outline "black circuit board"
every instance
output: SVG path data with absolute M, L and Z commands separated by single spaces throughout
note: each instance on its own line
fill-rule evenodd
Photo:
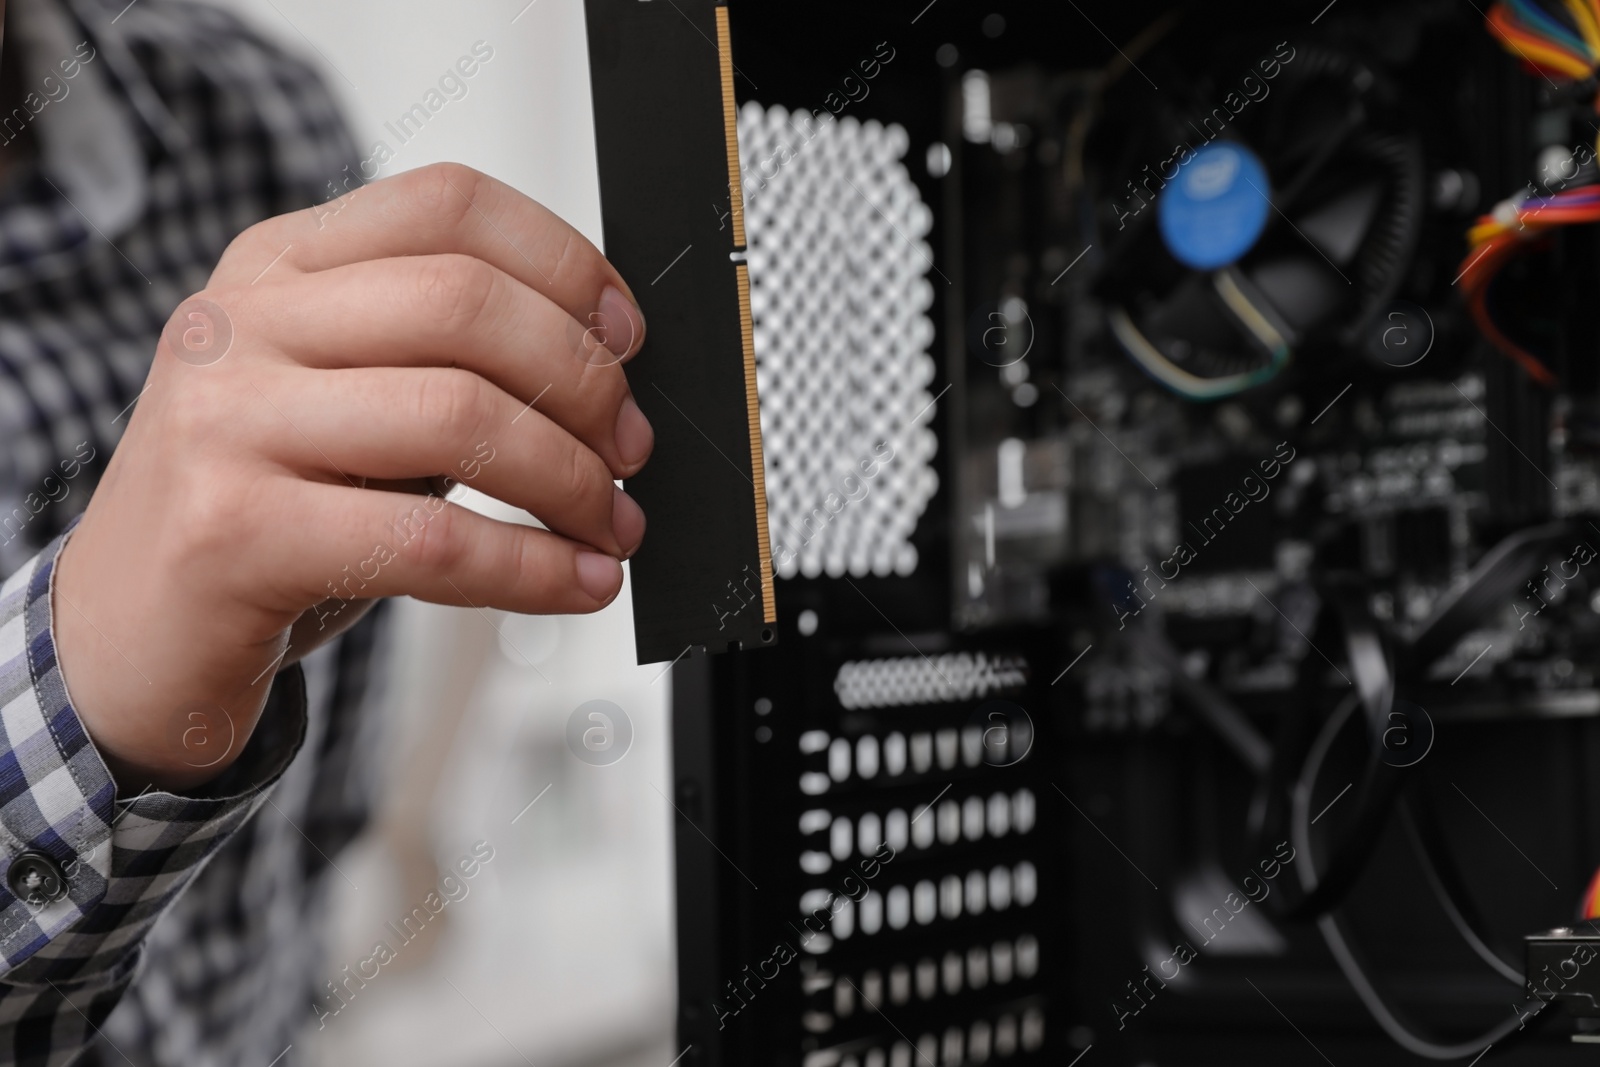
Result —
M 1031 65 L 982 73 L 990 132 L 961 146 L 968 275 L 966 349 L 968 412 L 954 582 L 957 625 L 977 629 L 1020 623 L 1077 625 L 1078 648 L 1101 635 L 1106 654 L 1087 661 L 1081 677 L 1089 724 L 1142 727 L 1166 715 L 1164 672 L 1114 648 L 1128 626 L 1156 627 L 1182 652 L 1184 669 L 1251 707 L 1271 709 L 1294 687 L 1319 584 L 1330 575 L 1359 575 L 1371 616 L 1400 642 L 1415 634 L 1501 538 L 1539 523 L 1563 524 L 1549 559 L 1411 684 L 1469 714 L 1600 714 L 1593 663 L 1600 652 L 1600 472 L 1587 430 L 1592 388 L 1574 371 L 1554 390 L 1535 385 L 1473 329 L 1452 282 L 1467 251 L 1466 229 L 1500 198 L 1517 193 L 1563 143 L 1582 159 L 1581 113 L 1532 93 L 1489 50 L 1473 18 L 1436 17 L 1434 45 L 1414 37 L 1407 48 L 1380 48 L 1358 24 L 1263 32 L 1214 56 L 1174 59 L 1157 47 L 1141 63 L 1165 84 L 1188 84 L 1172 120 L 1214 113 L 1206 105 L 1239 96 L 1221 140 L 1243 144 L 1284 136 L 1285 113 L 1273 114 L 1298 69 L 1371 86 L 1361 117 L 1421 162 L 1410 249 L 1388 285 L 1344 302 L 1339 321 L 1301 329 L 1293 363 L 1278 379 L 1230 397 L 1196 401 L 1151 380 L 1117 344 L 1108 323 L 1116 307 L 1146 308 L 1183 273 L 1153 234 L 1161 163 L 1137 133 L 1142 84 L 1107 92 L 1099 70 L 1044 74 Z M 1437 50 L 1456 46 L 1507 81 L 1485 77 L 1482 92 L 1504 108 L 1525 104 L 1531 113 L 1488 134 L 1441 86 Z M 1542 278 L 1535 263 L 1521 325 L 1528 337 L 1567 316 L 1559 279 Z M 1587 253 L 1588 234 L 1571 234 L 1548 257 L 1558 263 Z M 1551 362 L 1579 367 L 1585 353 L 1569 341 L 1549 346 Z M 1328 264 L 1355 292 L 1363 285 Z
M 647 341 L 627 370 L 635 398 L 656 432 L 654 460 L 626 486 L 649 517 L 649 535 L 630 565 L 638 662 L 674 661 L 695 647 L 716 651 L 767 646 L 776 640 L 776 620 L 755 385 L 736 135 L 732 124 L 734 72 L 726 7 L 706 0 L 679 4 L 642 4 L 634 0 L 587 0 L 586 9 L 605 253 L 632 284 L 647 323 Z

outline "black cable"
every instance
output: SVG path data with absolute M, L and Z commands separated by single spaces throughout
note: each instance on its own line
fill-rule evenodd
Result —
M 1528 1026 L 1515 1010 L 1511 1018 L 1466 1041 L 1447 1045 L 1418 1033 L 1418 1028 L 1391 1005 L 1372 981 L 1337 916 L 1331 912 L 1318 918 L 1318 927 L 1334 959 L 1375 1022 L 1396 1043 L 1413 1054 L 1433 1060 L 1451 1060 L 1480 1055 L 1491 1045 L 1500 1044 Z M 1297 853 L 1296 873 L 1308 897 L 1324 879 L 1316 873 L 1308 804 L 1323 762 L 1336 736 L 1355 708 L 1355 701 L 1348 700 L 1329 717 L 1308 751 L 1306 763 L 1296 784 L 1290 824 L 1290 839 Z M 1543 1016 L 1543 1003 L 1537 1016 Z
M 1315 743 L 1312 731 L 1323 688 L 1319 678 L 1324 646 L 1342 649 L 1350 676 L 1334 666 L 1355 691 L 1335 715 L 1340 723 L 1359 705 L 1371 736 L 1366 766 L 1353 802 L 1355 811 L 1332 851 L 1326 870 L 1298 898 L 1286 893 L 1276 913 L 1286 919 L 1312 918 L 1337 905 L 1354 885 L 1369 860 L 1403 786 L 1406 770 L 1386 764 L 1380 757 L 1382 732 L 1387 726 L 1395 695 L 1389 643 L 1367 611 L 1363 585 L 1353 580 L 1334 580 L 1324 584 L 1310 649 L 1301 666 L 1296 705 L 1286 713 L 1267 778 L 1259 789 L 1252 816 L 1255 841 L 1262 849 L 1281 836 L 1290 820 L 1291 797 Z
M 1525 984 L 1522 972 L 1504 961 L 1488 944 L 1482 932 L 1484 925 L 1471 901 L 1464 879 L 1444 842 L 1442 827 L 1438 823 L 1437 814 L 1426 793 L 1420 793 L 1417 802 L 1403 795 L 1398 802 L 1398 810 L 1414 851 L 1434 894 L 1451 923 L 1477 955 L 1500 975 L 1520 988 Z M 1318 772 L 1331 747 L 1355 708 L 1354 698 L 1347 698 L 1325 722 L 1307 757 L 1307 767 Z M 1293 801 L 1292 817 L 1296 820 L 1307 818 L 1315 784 L 1315 772 L 1297 781 Z M 1316 883 L 1320 886 L 1325 879 L 1317 878 Z
M 1489 947 L 1470 896 L 1425 793 L 1414 808 L 1400 800 L 1408 770 L 1382 761 L 1383 738 L 1395 700 L 1396 676 L 1417 677 L 1453 647 L 1460 637 L 1523 582 L 1571 529 L 1560 522 L 1510 535 L 1490 549 L 1466 577 L 1442 597 L 1434 613 L 1410 641 L 1395 647 L 1368 612 L 1363 583 L 1349 579 L 1324 582 L 1310 646 L 1301 666 L 1293 705 L 1285 711 L 1276 742 L 1270 747 L 1242 712 L 1216 689 L 1187 675 L 1178 653 L 1159 632 L 1136 626 L 1124 639 L 1168 670 L 1174 691 L 1261 781 L 1250 818 L 1257 844 L 1269 843 L 1286 829 L 1308 861 L 1297 869 L 1302 895 L 1274 909 L 1285 919 L 1317 917 L 1320 931 L 1343 973 L 1380 1027 L 1401 1046 L 1426 1058 L 1449 1059 L 1474 1055 L 1524 1026 L 1517 1017 L 1467 1044 L 1445 1045 L 1422 1036 L 1389 1005 L 1370 979 L 1332 909 L 1345 897 L 1369 862 L 1386 821 L 1397 803 L 1414 852 L 1444 913 L 1476 955 L 1505 979 L 1522 987 L 1523 976 Z M 1334 738 L 1359 706 L 1369 733 L 1368 760 L 1354 804 L 1326 869 L 1318 873 L 1310 853 L 1310 791 Z M 1312 732 L 1325 691 L 1320 661 L 1326 661 L 1355 690 Z M 1349 675 L 1326 659 L 1319 642 L 1342 650 Z
M 1326 871 L 1317 878 L 1314 888 L 1298 900 L 1286 898 L 1277 911 L 1284 918 L 1309 918 L 1327 911 L 1342 899 L 1362 872 L 1397 801 L 1410 769 L 1392 766 L 1381 759 L 1383 734 L 1389 723 L 1397 677 L 1418 678 L 1485 616 L 1497 610 L 1570 532 L 1568 523 L 1556 522 L 1510 534 L 1487 551 L 1467 576 L 1442 596 L 1434 612 L 1409 641 L 1394 646 L 1367 609 L 1364 583 L 1350 578 L 1324 582 L 1311 653 L 1303 659 L 1295 708 L 1289 710 L 1251 818 L 1258 845 L 1280 835 L 1292 776 L 1299 775 L 1311 741 L 1311 721 L 1320 693 L 1318 661 L 1323 658 L 1318 641 L 1328 644 L 1339 638 L 1352 677 L 1346 677 L 1358 693 L 1370 732 L 1369 759 L 1356 796 L 1357 813 L 1333 848 Z M 1446 912 L 1458 914 L 1453 902 Z
M 1172 690 L 1197 717 L 1215 733 L 1252 773 L 1259 777 L 1266 773 L 1271 761 L 1272 747 L 1248 719 L 1242 711 L 1211 685 L 1191 677 L 1185 670 L 1177 652 L 1164 636 L 1152 628 L 1137 626 L 1125 632 L 1125 638 L 1129 645 L 1163 667 L 1168 673 Z
M 1521 988 L 1525 986 L 1523 971 L 1509 964 L 1489 946 L 1483 933 L 1484 925 L 1472 902 L 1465 881 L 1446 843 L 1433 806 L 1426 793 L 1417 791 L 1416 812 L 1409 797 L 1401 799 L 1399 812 L 1414 854 L 1422 867 L 1431 889 L 1450 921 L 1475 954 L 1505 979 Z
M 1554 548 L 1570 539 L 1573 528 L 1563 521 L 1515 532 L 1500 541 L 1485 553 L 1462 581 L 1452 586 L 1439 600 L 1432 615 L 1401 649 L 1399 672 L 1405 678 L 1420 677 L 1438 659 L 1453 649 L 1468 631 L 1512 601 L 1531 575 L 1535 574 Z
M 1362 963 L 1351 946 L 1337 917 L 1331 913 L 1318 918 L 1318 926 L 1332 955 L 1359 998 L 1372 1017 L 1391 1039 L 1411 1053 L 1432 1060 L 1454 1060 L 1480 1055 L 1491 1045 L 1501 1044 L 1520 1031 L 1527 1032 L 1532 1028 L 1514 1011 L 1511 1017 L 1473 1038 L 1453 1044 L 1443 1044 L 1415 1032 L 1414 1026 L 1389 1004 L 1368 976 Z M 1543 1021 L 1543 1002 L 1534 1017 Z
M 1270 762 L 1272 747 L 1242 711 L 1213 686 L 1190 676 L 1184 667 L 1180 655 L 1157 625 L 1146 625 L 1137 621 L 1132 627 L 1120 628 L 1110 635 L 1140 656 L 1155 662 L 1167 672 L 1171 689 L 1205 726 L 1209 727 L 1257 778 L 1265 773 Z M 1122 568 L 1106 568 L 1095 572 L 1091 578 L 1095 602 L 1109 622 L 1121 597 L 1121 589 L 1133 587 L 1131 575 Z

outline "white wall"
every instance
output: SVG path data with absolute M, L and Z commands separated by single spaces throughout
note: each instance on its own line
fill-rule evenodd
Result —
M 581 0 L 477 0 L 469 3 L 401 0 L 217 0 L 248 15 L 260 27 L 324 66 L 329 84 L 345 105 L 355 139 L 365 153 L 378 138 L 398 145 L 385 126 L 417 101 L 478 40 L 494 49 L 494 56 L 472 80 L 467 98 L 449 103 L 395 158 L 391 173 L 446 158 L 469 163 L 515 186 L 561 214 L 598 243 L 600 226 Z
M 464 899 L 447 906 L 438 944 L 411 946 L 302 1048 L 313 1063 L 409 1065 L 668 1063 L 673 1002 L 670 870 L 671 819 L 665 677 L 632 664 L 631 617 L 627 591 L 611 609 L 585 619 L 530 619 L 405 603 L 389 711 L 394 725 L 393 797 L 379 831 L 338 861 L 352 884 L 342 884 L 329 972 L 367 956 L 384 926 L 418 903 L 434 872 L 416 867 L 417 848 L 448 865 L 483 838 L 497 850 Z M 344 105 L 364 156 L 379 139 L 398 151 L 386 174 L 449 158 L 476 166 L 545 203 L 599 243 L 599 213 L 581 0 L 483 0 L 469 4 L 400 0 L 219 0 L 320 65 Z M 590 767 L 570 755 L 564 734 L 569 713 L 592 697 L 613 700 L 629 714 L 636 734 L 632 751 L 614 766 Z M 403 147 L 385 124 L 399 118 L 480 40 L 494 50 L 461 99 L 450 101 Z M 463 718 L 451 739 L 450 717 L 458 708 Z

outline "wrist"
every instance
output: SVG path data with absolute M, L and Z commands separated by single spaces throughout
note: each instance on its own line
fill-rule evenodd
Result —
M 270 690 L 270 677 L 240 693 L 227 693 L 226 683 L 214 687 L 196 683 L 193 674 L 174 661 L 174 649 L 186 647 L 180 626 L 163 626 L 164 640 L 145 642 L 128 638 L 110 604 L 134 602 L 152 603 L 130 589 L 97 589 L 84 583 L 84 562 L 93 555 L 93 545 L 79 541 L 71 530 L 57 552 L 50 577 L 51 632 L 57 666 L 67 701 L 117 784 L 119 794 L 128 795 L 148 789 L 183 790 L 205 784 L 227 770 L 241 753 Z

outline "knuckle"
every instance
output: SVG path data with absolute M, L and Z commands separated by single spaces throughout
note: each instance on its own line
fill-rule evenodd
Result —
M 394 532 L 396 554 L 407 567 L 423 573 L 449 572 L 455 570 L 463 558 L 467 549 L 458 511 L 439 497 L 425 497 L 402 509 L 390 527 Z
M 238 264 L 253 262 L 265 248 L 270 240 L 269 233 L 274 227 L 274 220 L 269 220 L 250 225 L 230 240 L 218 262 L 217 274 L 223 273 L 225 269 Z
M 164 325 L 158 341 L 158 354 L 194 366 L 208 366 L 224 358 L 232 349 L 235 336 L 234 314 L 244 302 L 242 291 L 237 286 L 214 285 L 186 297 L 173 308 Z
M 488 407 L 488 391 L 485 382 L 470 371 L 448 369 L 420 376 L 411 405 L 419 424 L 441 434 L 451 442 L 461 442 L 472 438 L 484 420 Z
M 446 254 L 429 258 L 419 265 L 417 282 L 420 300 L 431 316 L 448 328 L 453 329 L 472 324 L 485 312 L 496 291 L 498 284 L 496 273 L 487 263 L 470 256 L 459 254 Z
M 471 212 L 485 177 L 482 173 L 459 163 L 443 162 L 430 165 L 408 173 L 406 191 L 426 218 L 433 219 L 450 228 L 458 228 Z
M 588 483 L 588 473 L 582 461 L 580 449 L 573 445 L 565 450 L 560 473 L 560 488 L 563 499 L 570 501 L 578 501 L 584 498 Z
M 205 288 L 189 296 L 183 303 L 198 300 L 207 301 L 224 309 L 231 309 L 243 303 L 252 292 L 249 287 L 228 283 L 210 284 Z
M 630 385 L 620 365 L 610 364 L 605 366 L 585 368 L 578 386 L 584 432 L 597 441 L 606 442 L 614 440 L 615 428 L 624 403 L 630 395 Z
M 558 284 L 565 280 L 565 276 L 574 269 L 573 256 L 574 252 L 581 250 L 585 244 L 573 228 L 562 223 L 563 236 L 560 248 L 556 255 L 550 271 L 551 280 Z
M 566 499 L 577 502 L 589 502 L 610 498 L 611 478 L 609 471 L 601 460 L 585 447 L 575 444 L 567 453 L 563 472 L 563 483 Z
M 532 531 L 520 530 L 508 548 L 508 556 L 503 573 L 509 576 L 526 606 L 526 610 L 536 613 L 565 610 L 560 593 L 560 587 L 555 575 L 561 568 L 552 566 L 552 558 L 542 541 Z
M 183 321 L 186 309 L 197 301 L 205 301 L 216 302 L 226 299 L 231 292 L 230 286 L 209 285 L 205 288 L 186 294 L 170 311 L 166 321 L 168 327 L 179 324 Z

